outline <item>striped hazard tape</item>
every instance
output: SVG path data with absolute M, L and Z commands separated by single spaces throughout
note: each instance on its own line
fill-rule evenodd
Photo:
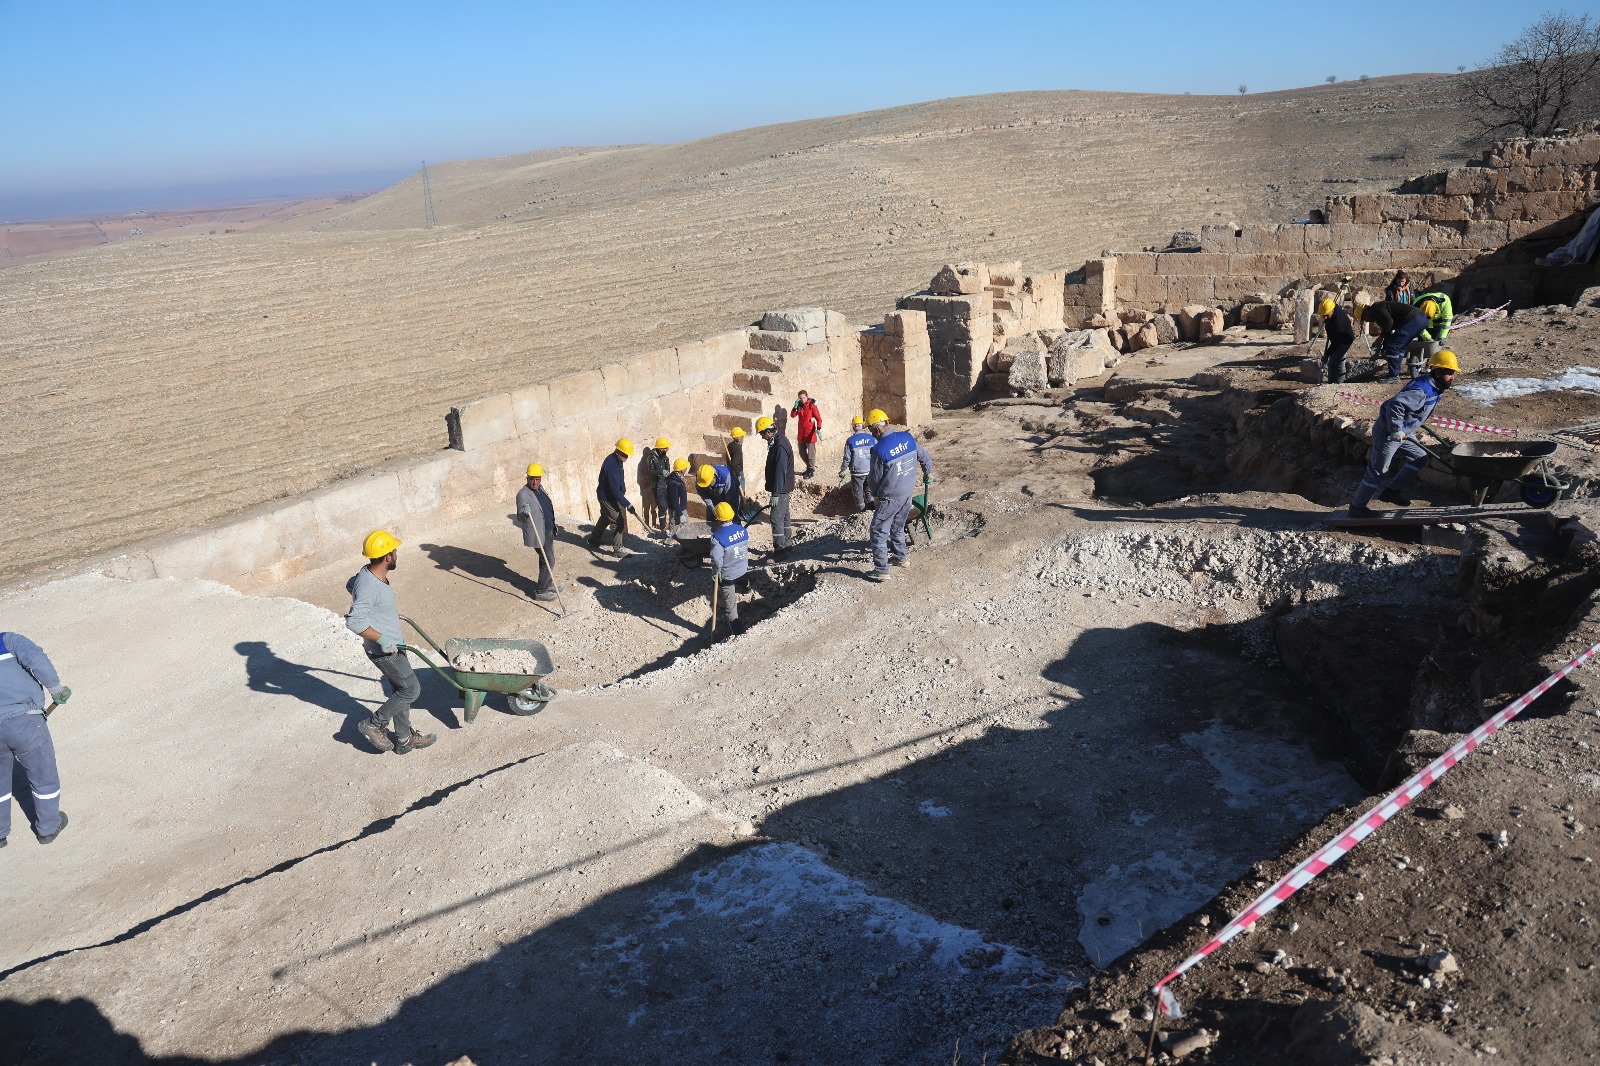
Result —
M 1600 651 L 1597 642 L 1466 736 L 1345 829 L 1341 834 L 1294 868 L 1221 929 L 1219 933 L 1151 989 L 1168 1018 L 1183 1017 L 1179 1003 L 1167 985 L 1229 941 L 1250 927 L 1344 856 L 1550 688 Z
M 1508 436 L 1520 436 L 1520 430 L 1512 428 L 1466 422 L 1461 420 L 1444 416 L 1433 416 L 1427 420 L 1427 424 L 1449 429 Z M 1340 390 L 1336 394 L 1344 398 L 1368 405 L 1378 405 L 1381 401 L 1361 394 Z

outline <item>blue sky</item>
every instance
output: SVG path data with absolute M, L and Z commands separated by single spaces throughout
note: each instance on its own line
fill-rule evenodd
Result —
M 120 190 L 329 183 L 335 189 L 413 170 L 418 163 L 523 152 L 556 145 L 685 140 L 731 129 L 977 93 L 1061 88 L 1232 94 L 1242 82 L 1255 92 L 1314 84 L 1327 77 L 1453 70 L 1485 60 L 1538 14 L 1532 6 L 1459 0 L 1443 18 L 1342 14 L 1323 20 L 1314 8 L 1271 4 L 970 2 L 753 4 L 707 3 L 416 3 L 406 2 L 145 3 L 0 0 L 0 39 L 6 40 L 6 121 L 0 140 L 0 208 L 33 198 Z

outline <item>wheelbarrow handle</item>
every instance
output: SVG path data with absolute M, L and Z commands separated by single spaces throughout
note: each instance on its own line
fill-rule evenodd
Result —
M 448 657 L 440 645 L 410 617 L 401 615 L 400 620 L 414 628 L 434 650 L 438 655 L 447 660 Z

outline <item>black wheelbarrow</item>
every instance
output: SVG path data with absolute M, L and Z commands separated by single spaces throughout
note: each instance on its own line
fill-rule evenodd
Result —
M 1523 500 L 1531 507 L 1542 508 L 1550 506 L 1569 485 L 1556 478 L 1549 469 L 1549 460 L 1559 447 L 1555 441 L 1516 441 L 1455 443 L 1439 438 L 1446 448 L 1432 448 L 1422 444 L 1423 448 L 1449 472 L 1469 480 L 1472 488 L 1474 506 L 1483 506 L 1485 500 L 1494 496 L 1505 482 L 1516 482 Z
M 406 646 L 464 697 L 466 723 L 474 722 L 488 694 L 498 693 L 507 695 L 508 709 L 512 714 L 526 716 L 538 713 L 555 696 L 555 691 L 543 683 L 543 678 L 552 674 L 554 669 L 547 648 L 537 641 L 505 638 L 455 638 L 446 641 L 442 647 L 409 617 L 401 616 L 401 620 L 416 630 L 441 658 L 442 663 L 436 663 L 421 649 L 413 645 Z M 456 667 L 456 662 L 472 652 L 508 651 L 521 653 L 534 672 L 509 673 L 484 672 Z

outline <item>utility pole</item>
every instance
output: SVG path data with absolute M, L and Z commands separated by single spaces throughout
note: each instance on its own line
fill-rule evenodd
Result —
M 430 178 L 428 173 L 426 161 L 422 160 L 422 179 L 424 195 L 425 219 L 426 228 L 433 228 L 436 224 L 436 218 Z

